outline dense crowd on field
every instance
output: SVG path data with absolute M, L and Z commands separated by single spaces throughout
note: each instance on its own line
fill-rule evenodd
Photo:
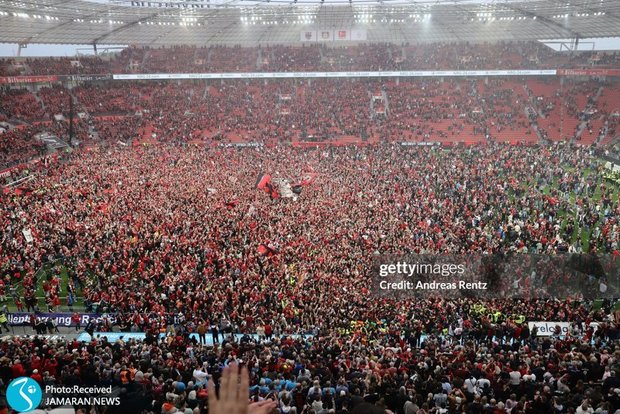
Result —
M 351 46 L 304 45 L 298 46 L 265 45 L 257 47 L 223 46 L 200 47 L 178 46 L 164 48 L 130 47 L 112 55 L 45 58 L 16 58 L 0 60 L 0 76 L 19 75 L 47 75 L 178 72 L 189 73 L 216 72 L 331 71 L 443 70 L 528 69 L 599 67 L 617 67 L 619 54 L 612 52 L 581 52 L 576 54 L 557 52 L 539 42 L 499 42 L 491 44 L 439 43 L 414 45 L 404 44 L 362 44 Z
M 109 342 L 102 336 L 84 344 L 76 340 L 12 337 L 0 341 L 0 383 L 4 388 L 14 378 L 27 375 L 42 385 L 114 385 L 122 404 L 107 411 L 123 413 L 207 413 L 207 382 L 219 384 L 223 368 L 234 362 L 248 367 L 252 400 L 274 399 L 281 414 L 392 413 L 398 414 L 613 413 L 620 409 L 619 330 L 614 302 L 565 297 L 573 285 L 561 268 L 546 268 L 544 276 L 513 269 L 516 281 L 491 298 L 438 296 L 419 298 L 377 295 L 372 272 L 375 257 L 410 253 L 479 255 L 590 253 L 608 255 L 602 269 L 610 276 L 586 280 L 597 288 L 616 289 L 615 258 L 620 255 L 620 204 L 616 186 L 599 179 L 603 168 L 591 155 L 590 145 L 615 136 L 618 120 L 618 84 L 550 79 L 337 80 L 90 83 L 71 88 L 57 83 L 31 90 L 1 89 L 0 120 L 11 125 L 0 137 L 0 168 L 47 155 L 47 148 L 35 137 L 44 131 L 66 140 L 73 106 L 75 140 L 84 148 L 12 170 L 1 183 L 21 182 L 0 191 L 0 299 L 14 309 L 33 312 L 72 308 L 78 298 L 86 311 L 115 315 L 77 330 L 146 332 L 146 339 Z M 617 64 L 617 54 L 558 54 L 536 43 L 502 43 L 491 45 L 379 45 L 342 48 L 267 46 L 255 49 L 222 47 L 155 49 L 130 47 L 113 57 L 0 60 L 0 75 L 150 72 L 547 68 Z M 255 188 L 262 173 L 291 182 L 297 193 Z M 304 149 L 289 145 L 304 142 L 332 143 L 350 135 L 371 146 L 338 146 Z M 399 141 L 421 144 L 467 142 L 470 146 L 400 146 Z M 544 334 L 532 323 L 569 323 Z M 65 265 L 51 266 L 44 280 L 36 280 L 37 269 L 51 262 Z M 573 146 L 553 141 L 570 141 L 585 145 Z M 253 147 L 233 146 L 249 142 L 261 144 Z
M 348 412 L 364 402 L 397 413 L 463 412 L 480 413 L 615 412 L 620 396 L 616 346 L 619 335 L 611 301 L 594 308 L 593 302 L 565 299 L 448 299 L 444 297 L 421 299 L 377 297 L 371 286 L 372 260 L 377 255 L 416 253 L 543 253 L 582 252 L 584 239 L 589 239 L 586 250 L 618 256 L 620 207 L 613 187 L 584 176 L 582 172 L 600 169 L 584 148 L 510 146 L 491 144 L 446 150 L 435 147 L 405 148 L 395 144 L 305 150 L 282 146 L 251 148 L 209 148 L 183 145 L 136 148 L 92 148 L 36 168 L 28 192 L 3 194 L 0 206 L 0 263 L 3 279 L 3 295 L 15 302 L 9 288 L 15 282 L 24 289 L 16 298 L 28 312 L 34 310 L 35 272 L 45 262 L 59 257 L 70 266 L 68 284 L 60 281 L 60 267 L 43 282 L 47 310 L 56 310 L 68 292 L 82 297 L 87 310 L 118 314 L 122 330 L 148 332 L 146 341 L 108 344 L 99 339 L 86 344 L 38 339 L 14 339 L 0 342 L 0 377 L 5 385 L 12 378 L 28 374 L 42 384 L 109 383 L 122 387 L 123 412 L 205 412 L 205 381 L 218 381 L 222 366 L 239 359 L 249 366 L 254 399 L 278 397 L 281 412 Z M 255 187 L 260 172 L 302 184 L 298 199 L 275 197 Z M 534 321 L 571 322 L 570 330 L 539 338 L 527 323 Z M 233 332 L 258 336 L 264 343 L 254 345 L 251 335 L 233 343 L 227 335 Z M 214 335 L 222 343 L 215 347 L 200 344 L 200 334 Z M 310 334 L 312 339 L 282 338 L 290 334 Z M 106 321 L 88 331 L 113 329 Z M 28 243 L 21 232 L 30 228 L 34 241 Z M 160 331 L 168 335 L 156 344 Z
M 147 140 L 182 143 L 307 141 L 332 142 L 348 136 L 367 141 L 400 141 L 458 143 L 502 142 L 531 143 L 542 141 L 571 141 L 586 145 L 607 143 L 617 135 L 619 95 L 617 83 L 587 81 L 581 82 L 553 79 L 446 79 L 409 80 L 332 80 L 328 79 L 249 81 L 121 82 L 84 84 L 72 89 L 56 84 L 33 91 L 22 89 L 0 90 L 0 119 L 20 128 L 12 128 L 0 151 L 0 166 L 27 160 L 39 153 L 34 136 L 40 132 L 48 132 L 68 142 L 69 122 L 73 99 L 74 139 L 83 144 L 129 142 Z
M 404 150 L 398 145 L 385 144 L 366 148 L 340 148 L 306 151 L 280 146 L 249 149 L 168 146 L 142 149 L 92 148 L 39 172 L 29 185 L 32 192 L 23 196 L 5 195 L 1 206 L 3 222 L 1 264 L 8 283 L 18 280 L 33 289 L 33 274 L 50 256 L 74 258 L 76 283 L 85 289 L 84 297 L 95 306 L 126 312 L 159 312 L 192 311 L 196 318 L 206 318 L 217 309 L 235 309 L 234 325 L 254 325 L 255 321 L 244 319 L 244 309 L 259 307 L 259 317 L 272 320 L 281 313 L 291 316 L 286 328 L 296 330 L 324 323 L 323 312 L 347 312 L 346 306 L 326 307 L 317 299 L 346 291 L 348 301 L 363 300 L 365 277 L 361 277 L 373 253 L 400 254 L 408 251 L 458 253 L 511 251 L 552 252 L 579 251 L 586 235 L 593 250 L 614 255 L 618 250 L 618 201 L 611 186 L 595 186 L 581 172 L 597 168 L 584 149 L 489 145 L 444 151 L 435 147 Z M 271 199 L 252 185 L 261 171 L 300 183 L 307 174 L 320 177 L 320 184 L 306 186 L 297 202 Z M 265 258 L 258 248 L 261 243 L 273 247 L 279 253 Z M 19 234 L 25 226 L 32 229 L 35 241 L 30 244 Z M 289 290 L 299 290 L 299 299 L 293 302 Z M 237 276 L 231 287 L 227 275 L 231 272 Z M 376 311 L 370 307 L 361 313 Z

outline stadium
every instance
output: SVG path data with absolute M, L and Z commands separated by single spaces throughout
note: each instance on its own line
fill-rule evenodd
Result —
M 0 0 L 0 413 L 311 414 L 475 414 L 618 413 L 620 409 L 620 4 L 618 0 L 378 0 L 205 0 L 183 1 L 67 0 Z

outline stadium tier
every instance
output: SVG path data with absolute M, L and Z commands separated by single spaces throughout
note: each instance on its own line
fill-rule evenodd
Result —
M 69 89 L 59 84 L 21 89 L 14 87 L 1 91 L 0 121 L 8 122 L 8 132 L 2 141 L 1 165 L 14 165 L 42 154 L 38 134 L 47 133 L 68 141 L 71 104 L 74 100 L 74 138 L 84 145 L 121 142 L 138 144 L 148 142 L 185 143 L 208 145 L 227 143 L 265 143 L 286 142 L 295 144 L 314 143 L 320 144 L 353 142 L 368 143 L 400 141 L 450 144 L 491 142 L 530 143 L 561 141 L 589 145 L 614 140 L 619 108 L 614 98 L 620 94 L 619 84 L 614 81 L 573 80 L 553 77 L 540 80 L 525 78 L 495 78 L 479 79 L 445 78 L 365 80 L 356 79 L 270 80 L 247 80 L 164 82 L 109 81 L 85 84 Z
M 0 413 L 262 414 L 620 414 L 620 113 L 619 52 L 557 52 L 537 41 L 410 43 L 361 42 L 347 46 L 261 44 L 229 47 L 221 44 L 125 47 L 115 53 L 91 57 L 10 57 L 0 62 Z M 150 26 L 147 16 L 104 36 Z M 540 15 L 546 28 L 575 29 Z M 72 6 L 74 0 L 40 7 L 54 11 Z M 31 18 L 5 12 L 0 3 L 0 19 Z M 72 23 L 86 23 L 77 17 L 65 27 L 81 34 Z M 184 27 L 198 22 L 184 13 Z M 154 6 L 131 2 L 134 8 Z
M 502 42 L 493 44 L 442 43 L 421 45 L 407 45 L 379 44 L 332 47 L 313 45 L 302 47 L 296 46 L 232 47 L 217 46 L 203 47 L 178 46 L 165 48 L 128 48 L 115 55 L 100 57 L 85 56 L 57 58 L 16 58 L 0 60 L 0 76 L 129 73 L 175 73 L 227 72 L 358 71 L 419 70 L 531 69 L 562 68 L 618 67 L 618 54 L 614 52 L 584 52 L 575 54 L 555 51 L 538 42 Z

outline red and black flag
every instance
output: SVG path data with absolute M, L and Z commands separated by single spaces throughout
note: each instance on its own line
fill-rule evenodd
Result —
M 262 173 L 258 175 L 256 184 L 256 188 L 264 190 L 265 192 L 269 194 L 271 199 L 279 198 L 279 193 L 276 187 L 272 184 L 271 180 L 271 176 L 268 174 Z
M 261 173 L 260 173 L 257 178 L 256 187 L 258 189 L 263 189 L 271 181 L 271 177 L 269 174 Z
M 280 195 L 276 187 L 270 182 L 264 187 L 265 191 L 269 193 L 270 197 L 272 200 L 280 197 Z

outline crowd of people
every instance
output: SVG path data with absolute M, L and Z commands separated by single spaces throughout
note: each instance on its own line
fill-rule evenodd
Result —
M 114 149 L 88 150 L 38 176 L 30 186 L 37 191 L 24 197 L 5 196 L 2 206 L 4 223 L 2 261 L 9 283 L 17 272 L 24 284 L 50 255 L 77 258 L 75 272 L 81 277 L 91 303 L 105 303 L 116 311 L 174 312 L 177 307 L 195 307 L 196 316 L 206 312 L 196 278 L 208 276 L 201 286 L 221 297 L 210 301 L 214 309 L 227 303 L 237 308 L 237 319 L 250 298 L 260 302 L 262 293 L 248 290 L 241 302 L 226 297 L 227 269 L 239 274 L 236 284 L 259 280 L 263 294 L 288 288 L 277 283 L 291 278 L 308 282 L 309 273 L 318 280 L 332 268 L 348 273 L 354 284 L 349 287 L 351 301 L 366 281 L 352 275 L 361 273 L 367 264 L 362 253 L 446 252 L 547 251 L 579 249 L 586 234 L 593 249 L 610 254 L 617 250 L 616 202 L 611 187 L 601 186 L 598 200 L 592 200 L 593 188 L 580 171 L 596 168 L 584 150 L 559 150 L 550 161 L 538 147 L 476 147 L 470 150 L 413 149 L 405 152 L 392 145 L 355 150 L 345 149 L 306 152 L 278 146 L 259 150 L 176 148 L 150 150 Z M 320 185 L 308 186 L 297 203 L 273 202 L 249 185 L 261 170 L 297 181 L 310 171 L 322 177 Z M 277 246 L 278 254 L 266 260 L 256 248 L 262 243 Z M 307 289 L 342 291 L 343 285 L 318 283 Z M 32 229 L 35 242 L 30 244 L 17 234 L 25 225 Z M 320 305 L 305 301 L 286 305 L 293 308 Z M 415 194 L 433 187 L 436 194 L 417 198 Z M 540 189 L 559 180 L 558 187 L 547 194 Z M 343 205 L 350 219 L 335 216 Z M 163 292 L 162 296 L 145 294 L 144 289 Z M 387 161 L 391 155 L 403 161 L 396 165 Z M 330 216 L 333 229 L 320 226 Z M 561 222 L 559 217 L 572 209 L 578 209 Z M 134 269 L 145 277 L 127 278 Z M 259 277 L 273 272 L 273 281 Z M 578 200 L 570 200 L 568 193 L 575 193 Z M 299 264 L 288 257 L 298 255 Z M 295 318 L 298 328 L 304 322 Z M 215 160 L 226 159 L 226 166 Z M 276 314 L 265 313 L 270 320 Z M 320 230 L 323 236 L 311 234 Z
M 44 143 L 36 140 L 33 136 L 33 129 L 27 129 L 25 130 L 16 130 L 5 132 L 0 135 L 0 167 L 14 165 L 25 161 L 29 161 L 37 157 L 47 153 L 47 149 Z
M 385 141 L 402 141 L 455 143 L 496 142 L 527 143 L 577 140 L 585 145 L 598 144 L 594 132 L 601 138 L 614 138 L 619 115 L 616 107 L 617 83 L 610 82 L 522 79 L 429 79 L 414 80 L 334 80 L 330 79 L 249 81 L 121 82 L 86 84 L 70 89 L 57 84 L 34 91 L 15 89 L 0 90 L 0 117 L 14 125 L 30 123 L 31 128 L 13 129 L 10 142 L 20 141 L 19 145 L 5 143 L 8 161 L 19 160 L 20 154 L 31 155 L 22 151 L 32 141 L 32 133 L 46 131 L 68 142 L 71 105 L 73 99 L 74 138 L 81 143 L 138 141 L 144 138 L 165 142 L 189 143 L 230 142 L 320 141 L 327 142 L 350 136 L 370 142 Z
M 348 413 L 388 412 L 399 413 L 613 413 L 620 408 L 620 391 L 616 368 L 618 353 L 614 345 L 547 338 L 543 340 L 524 340 L 513 345 L 479 344 L 466 340 L 463 345 L 450 344 L 432 337 L 420 347 L 391 331 L 364 344 L 352 343 L 338 336 L 297 340 L 287 337 L 258 342 L 247 337 L 235 342 L 227 340 L 214 347 L 206 347 L 181 335 L 171 336 L 162 341 L 150 336 L 142 342 L 133 340 L 109 342 L 103 337 L 84 344 L 76 341 L 54 341 L 43 338 L 23 339 L 14 338 L 1 344 L 0 372 L 3 383 L 18 375 L 28 375 L 45 385 L 111 385 L 120 390 L 120 405 L 109 407 L 106 412 L 133 413 L 212 413 L 207 408 L 226 368 L 239 363 L 249 371 L 249 394 L 252 401 L 270 404 L 276 411 L 267 412 Z M 208 392 L 208 384 L 216 385 Z
M 613 295 L 618 274 L 587 275 L 602 290 L 587 298 L 559 267 L 537 274 L 512 268 L 515 283 L 484 296 L 392 295 L 377 291 L 375 261 L 412 254 L 470 257 L 586 253 L 605 257 L 603 270 L 612 272 L 620 249 L 620 203 L 617 184 L 602 180 L 603 168 L 590 147 L 552 141 L 578 139 L 579 127 L 616 131 L 618 84 L 550 79 L 453 79 L 386 80 L 346 79 L 91 83 L 78 86 L 51 84 L 36 90 L 4 89 L 0 92 L 0 119 L 13 125 L 0 136 L 0 166 L 18 163 L 46 153 L 45 144 L 33 137 L 42 131 L 67 138 L 73 99 L 75 141 L 91 145 L 12 170 L 2 182 L 25 184 L 4 187 L 0 199 L 0 319 L 9 308 L 30 313 L 37 333 L 36 314 L 79 303 L 85 311 L 106 315 L 75 330 L 90 333 L 90 341 L 50 336 L 6 336 L 0 340 L 0 383 L 4 389 L 15 377 L 28 376 L 42 385 L 111 385 L 121 401 L 106 412 L 222 414 L 231 372 L 241 367 L 250 400 L 248 414 L 466 413 L 471 414 L 615 413 L 620 407 L 620 327 Z M 558 54 L 537 43 L 502 43 L 491 45 L 375 45 L 344 48 L 268 46 L 256 49 L 215 47 L 127 48 L 114 57 L 30 59 L 21 68 L 31 74 L 185 71 L 460 69 L 577 67 L 595 61 L 614 65 L 618 55 Z M 297 148 L 289 143 L 332 140 L 351 134 L 373 145 Z M 144 333 L 144 339 L 109 340 L 115 332 Z M 17 61 L 1 61 L 0 74 L 15 74 Z M 413 144 L 468 142 L 469 146 L 401 145 L 402 141 Z M 564 285 L 562 290 L 540 289 L 546 283 Z
M 4 286 L 22 285 L 24 298 L 32 297 L 39 283 L 45 282 L 51 295 L 72 289 L 92 311 L 115 314 L 122 330 L 147 332 L 146 340 L 106 343 L 103 337 L 88 343 L 40 338 L 13 338 L 0 342 L 2 382 L 27 374 L 43 384 L 108 383 L 121 388 L 122 412 L 205 412 L 207 381 L 218 381 L 222 368 L 236 360 L 249 368 L 253 399 L 277 399 L 281 412 L 349 412 L 365 402 L 380 410 L 407 413 L 453 412 L 482 413 L 613 412 L 618 408 L 617 331 L 612 301 L 595 308 L 592 302 L 568 299 L 380 298 L 373 296 L 371 268 L 374 256 L 407 254 L 524 252 L 550 254 L 588 250 L 604 254 L 618 255 L 618 200 L 611 185 L 600 184 L 581 172 L 600 168 L 587 149 L 556 145 L 549 148 L 491 144 L 451 150 L 383 144 L 378 146 L 303 150 L 282 146 L 238 149 L 185 146 L 160 146 L 141 148 L 92 148 L 66 157 L 61 163 L 37 166 L 28 194 L 4 194 L 1 205 L 0 260 Z M 256 188 L 256 175 L 262 172 L 304 184 L 298 198 L 273 197 Z M 35 281 L 35 273 L 44 263 L 56 257 L 68 263 L 69 287 L 51 275 L 48 281 Z M 531 321 L 569 322 L 570 330 L 542 338 L 529 329 Z M 206 345 L 189 333 L 206 333 L 218 338 L 218 346 Z M 34 241 L 28 242 L 21 233 L 30 228 Z M 233 340 L 229 333 L 245 333 L 245 338 Z M 59 300 L 48 300 L 49 310 L 54 310 Z M 112 330 L 107 321 L 95 329 Z
M 271 142 L 276 141 L 328 141 L 350 136 L 373 142 L 399 140 L 455 142 L 506 142 L 573 141 L 586 145 L 607 143 L 615 137 L 618 119 L 616 86 L 593 81 L 566 82 L 558 80 L 505 79 L 487 81 L 433 79 L 397 82 L 385 80 L 315 80 L 254 82 L 236 81 L 205 83 L 124 83 L 101 82 L 77 86 L 57 83 L 27 89 L 7 88 L 0 91 L 0 121 L 16 125 L 29 122 L 32 128 L 13 129 L 3 144 L 3 167 L 29 160 L 41 151 L 28 145 L 35 142 L 31 131 L 56 133 L 60 140 L 69 141 L 68 117 L 74 100 L 76 113 L 83 112 L 93 117 L 88 126 L 74 114 L 78 129 L 73 136 L 79 143 L 130 141 L 147 137 L 168 142 L 227 141 Z M 508 42 L 495 44 L 361 45 L 347 47 L 305 46 L 266 46 L 255 49 L 222 46 L 202 47 L 145 48 L 129 47 L 114 55 L 98 57 L 5 59 L 0 62 L 0 75 L 30 74 L 51 75 L 83 73 L 156 72 L 368 70 L 435 69 L 471 69 L 577 67 L 592 65 L 608 68 L 616 63 L 617 54 L 583 53 L 569 55 L 555 52 L 537 42 Z M 601 86 L 603 90 L 600 105 L 595 99 Z M 370 102 L 375 93 L 383 94 L 382 99 Z M 39 127 L 42 121 L 49 131 Z
M 165 48 L 129 47 L 113 55 L 52 58 L 0 59 L 0 76 L 22 74 L 39 75 L 95 74 L 120 73 L 195 72 L 322 71 L 447 70 L 522 69 L 550 68 L 611 67 L 618 64 L 618 54 L 613 52 L 581 52 L 576 54 L 557 52 L 539 42 L 501 42 L 493 44 L 439 43 L 414 45 L 376 44 L 363 44 L 352 46 L 303 45 L 295 46 L 268 45 L 259 47 L 223 46 L 198 47 L 188 46 L 177 46 Z
M 2 92 L 0 102 L 0 121 L 7 121 L 13 119 L 18 119 L 26 122 L 44 119 L 46 114 L 42 107 L 37 100 L 35 95 L 24 89 L 9 89 Z

